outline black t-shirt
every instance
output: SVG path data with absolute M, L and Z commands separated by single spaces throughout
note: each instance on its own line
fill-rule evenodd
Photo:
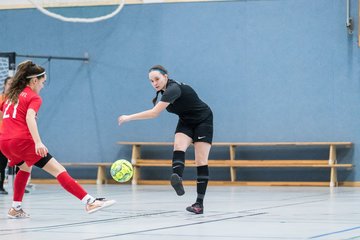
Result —
M 210 107 L 200 99 L 195 91 L 188 85 L 169 79 L 166 88 L 166 90 L 161 92 L 162 94 L 161 101 L 170 103 L 168 107 L 166 108 L 168 112 L 173 113 L 179 116 L 180 120 L 187 124 L 197 124 L 201 122 L 207 118 L 212 113 Z

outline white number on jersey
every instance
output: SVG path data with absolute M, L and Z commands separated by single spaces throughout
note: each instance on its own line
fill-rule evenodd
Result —
M 5 118 L 9 118 L 11 116 L 8 113 L 8 111 L 9 107 L 13 104 L 10 102 L 8 101 L 10 100 L 6 100 L 5 104 L 8 104 L 4 112 L 3 116 L 4 120 Z M 16 118 L 18 103 L 19 105 L 19 99 L 18 102 L 15 104 L 12 116 L 12 118 L 16 119 L 14 118 Z

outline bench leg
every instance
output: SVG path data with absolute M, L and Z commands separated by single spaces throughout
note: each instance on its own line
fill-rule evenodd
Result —
M 140 167 L 136 166 L 135 167 L 134 165 L 133 170 L 132 185 L 136 185 L 138 184 L 138 180 L 140 175 Z
M 331 169 L 330 183 L 330 187 L 336 187 L 338 186 L 337 175 L 337 171 L 335 167 L 334 167 L 332 168 Z
M 231 145 L 229 150 L 230 152 L 230 160 L 232 164 L 235 160 L 236 148 L 236 146 Z M 236 180 L 236 167 L 232 167 L 231 165 L 230 170 L 230 172 L 231 182 L 235 182 Z
M 231 182 L 235 182 L 236 180 L 236 168 L 234 167 L 230 167 L 230 170 Z
M 140 145 L 133 145 L 132 150 L 132 158 L 131 160 L 132 164 L 136 164 L 137 163 L 137 159 L 140 159 L 141 155 L 141 152 Z M 138 166 L 133 166 L 133 171 L 132 185 L 137 185 L 140 177 L 140 167 Z
M 97 179 L 96 183 L 99 184 L 106 184 L 107 182 L 106 171 L 106 167 L 104 166 L 98 166 Z
M 336 164 L 337 160 L 336 159 L 336 146 L 332 145 L 330 145 L 329 156 L 329 165 Z
M 336 187 L 338 185 L 337 178 L 337 169 L 335 167 L 331 167 L 330 180 L 330 187 Z M 334 145 L 330 145 L 329 158 L 329 165 L 337 164 L 335 163 L 337 162 L 336 155 L 336 146 Z

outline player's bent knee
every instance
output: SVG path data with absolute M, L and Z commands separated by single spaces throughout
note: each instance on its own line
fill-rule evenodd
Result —
M 33 167 L 29 167 L 24 161 L 16 165 L 21 171 L 30 172 L 31 172 L 32 168 Z
M 36 166 L 40 168 L 42 168 L 53 158 L 51 154 L 49 153 L 47 153 L 47 155 L 39 160 L 39 161 L 34 164 Z
M 186 143 L 182 143 L 184 142 L 179 143 L 175 142 L 174 145 L 174 151 L 182 151 L 186 152 L 187 148 L 188 148 L 188 144 Z
M 208 165 L 208 160 L 206 159 L 202 160 L 195 160 L 196 164 L 196 166 L 201 166 Z

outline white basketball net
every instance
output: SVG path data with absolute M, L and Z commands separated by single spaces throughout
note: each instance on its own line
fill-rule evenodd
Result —
M 27 0 L 31 3 L 36 7 L 39 11 L 48 16 L 62 21 L 69 22 L 91 23 L 102 21 L 113 17 L 121 11 L 125 3 L 125 0 L 119 0 L 119 6 L 111 13 L 100 17 L 90 18 L 75 18 L 65 17 L 59 14 L 58 14 L 51 12 L 44 8 L 34 0 Z

